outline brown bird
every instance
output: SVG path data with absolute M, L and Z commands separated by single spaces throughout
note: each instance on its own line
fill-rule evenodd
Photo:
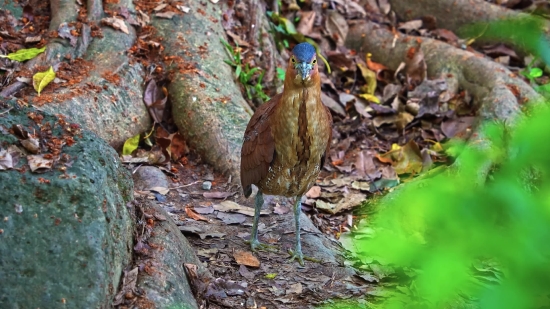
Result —
M 258 222 L 263 202 L 263 194 L 295 197 L 294 212 L 296 228 L 296 246 L 290 261 L 297 259 L 300 264 L 304 266 L 304 257 L 301 249 L 300 232 L 301 197 L 313 185 L 323 165 L 330 146 L 332 131 L 332 116 L 321 100 L 321 84 L 315 48 L 310 43 L 300 43 L 293 48 L 286 73 L 283 92 L 275 96 L 257 109 L 248 124 L 244 136 L 244 141 L 241 152 L 241 178 L 244 195 L 248 198 L 252 192 L 252 183 L 259 189 L 255 199 L 255 212 L 250 243 L 252 251 L 268 246 L 258 241 Z

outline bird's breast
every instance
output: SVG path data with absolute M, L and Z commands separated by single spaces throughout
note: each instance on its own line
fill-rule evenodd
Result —
M 275 143 L 275 149 L 276 157 L 270 169 L 263 189 L 265 193 L 291 196 L 302 195 L 316 179 L 321 168 L 321 159 L 326 149 L 331 128 L 327 121 L 325 109 L 320 100 L 320 89 L 304 88 L 285 92 L 272 118 L 272 132 Z

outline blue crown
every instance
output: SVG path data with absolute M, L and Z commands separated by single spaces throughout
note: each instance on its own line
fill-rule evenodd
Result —
M 315 47 L 308 43 L 300 43 L 293 48 L 292 53 L 297 59 L 298 62 L 308 62 L 312 59 L 316 52 Z

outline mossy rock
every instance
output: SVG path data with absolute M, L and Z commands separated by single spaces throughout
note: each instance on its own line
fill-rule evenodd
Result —
M 112 301 L 120 282 L 123 269 L 130 263 L 133 244 L 133 230 L 132 209 L 126 206 L 133 198 L 133 183 L 130 175 L 121 164 L 114 149 L 96 135 L 76 125 L 67 123 L 61 116 L 49 115 L 30 107 L 21 107 L 14 101 L 0 102 L 0 148 L 15 154 L 22 149 L 20 128 L 39 139 L 42 154 L 54 160 L 53 167 L 38 173 L 30 170 L 27 154 L 21 153 L 13 168 L 0 170 L 0 270 L 0 308 L 111 308 Z

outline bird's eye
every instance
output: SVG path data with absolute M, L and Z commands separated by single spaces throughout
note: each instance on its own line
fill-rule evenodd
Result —
M 294 57 L 292 57 L 291 60 L 292 63 L 295 63 L 296 61 Z
M 312 64 L 316 64 L 317 62 L 317 61 L 315 58 L 312 62 Z

